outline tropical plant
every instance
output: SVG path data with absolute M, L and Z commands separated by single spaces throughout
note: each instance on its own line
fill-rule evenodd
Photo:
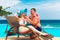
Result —
M 5 9 L 10 8 L 8 7 L 4 9 L 3 9 L 1 5 L 0 7 L 0 16 L 6 16 L 12 14 L 12 12 L 7 12 Z

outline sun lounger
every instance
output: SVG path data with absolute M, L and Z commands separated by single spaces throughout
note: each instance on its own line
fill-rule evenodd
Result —
M 15 16 L 6 16 L 6 21 L 7 19 L 8 23 L 11 27 L 8 31 L 6 27 L 6 34 L 7 32 L 6 39 L 7 40 L 7 37 L 13 35 L 18 34 L 18 39 L 19 37 L 19 32 L 18 27 L 19 29 L 19 24 L 14 17 Z M 33 32 L 31 37 L 33 38 L 34 34 L 36 37 L 35 36 L 34 40 L 37 38 L 37 40 L 43 39 L 44 40 L 48 40 L 48 39 L 52 40 L 53 36 L 49 35 L 47 37 L 41 36 L 40 36 L 34 32 Z M 8 27 L 8 26 L 7 25 L 7 27 Z M 11 30 L 12 30 L 12 31 L 11 32 Z

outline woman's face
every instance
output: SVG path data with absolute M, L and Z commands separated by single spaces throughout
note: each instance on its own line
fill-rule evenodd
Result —
M 24 17 L 25 15 L 23 12 L 20 16 L 20 17 Z

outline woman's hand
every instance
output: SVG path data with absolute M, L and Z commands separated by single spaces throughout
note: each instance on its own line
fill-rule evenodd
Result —
M 23 18 L 27 19 L 30 17 L 26 16 Z

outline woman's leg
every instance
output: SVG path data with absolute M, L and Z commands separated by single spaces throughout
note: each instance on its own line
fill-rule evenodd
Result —
M 29 28 L 20 26 L 19 29 L 20 33 L 23 34 L 29 33 L 31 30 Z
M 21 34 L 25 34 L 31 32 L 32 31 L 39 34 L 40 35 L 48 35 L 45 33 L 43 33 L 37 30 L 32 26 L 28 26 L 28 27 L 29 28 L 25 27 L 20 26 L 19 29 Z
M 47 33 L 43 33 L 37 30 L 32 26 L 28 26 L 28 29 L 29 27 L 31 31 L 32 30 L 34 32 L 38 33 L 40 35 L 47 35 Z

